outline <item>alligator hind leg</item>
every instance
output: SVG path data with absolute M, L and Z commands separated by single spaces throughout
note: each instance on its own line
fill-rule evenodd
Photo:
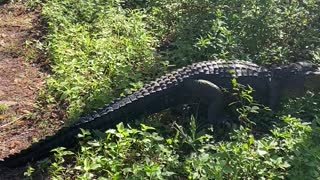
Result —
M 219 120 L 223 111 L 224 105 L 223 97 L 223 93 L 219 87 L 210 81 L 200 79 L 198 80 L 192 80 L 185 82 L 186 92 L 189 94 L 187 95 L 193 97 L 191 98 L 196 98 L 208 105 L 208 122 L 215 124 L 219 124 Z

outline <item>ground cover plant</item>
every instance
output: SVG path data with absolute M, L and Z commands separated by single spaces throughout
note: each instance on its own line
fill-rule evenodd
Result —
M 59 179 L 75 178 L 76 174 L 78 179 L 94 179 L 99 177 L 101 179 L 139 179 L 143 178 L 160 179 L 174 179 L 178 178 L 187 179 L 235 179 L 248 178 L 283 179 L 287 178 L 294 179 L 315 179 L 319 178 L 319 166 L 320 161 L 319 154 L 320 147 L 315 143 L 313 138 L 317 138 L 312 130 L 311 126 L 301 122 L 300 120 L 292 117 L 282 117 L 286 127 L 272 129 L 272 135 L 266 136 L 260 139 L 256 139 L 253 135 L 250 129 L 243 127 L 233 133 L 229 142 L 222 142 L 216 143 L 209 135 L 197 137 L 195 140 L 191 135 L 178 133 L 175 137 L 166 139 L 156 133 L 154 128 L 142 125 L 142 129 L 123 128 L 123 124 L 119 124 L 116 130 L 111 130 L 107 131 L 104 140 L 100 141 L 93 140 L 89 141 L 83 141 L 80 153 L 76 155 L 72 152 L 61 149 L 56 150 L 56 160 L 51 166 L 50 172 L 54 178 Z M 76 158 L 76 163 L 71 165 L 66 165 L 63 156 L 71 154 Z M 190 154 L 185 154 L 185 147 L 193 148 Z
M 48 33 L 44 44 L 51 62 L 52 75 L 47 81 L 47 88 L 42 97 L 48 104 L 57 103 L 66 108 L 69 119 L 76 120 L 81 114 L 98 108 L 118 97 L 136 90 L 144 83 L 172 69 L 195 62 L 217 58 L 228 60 L 237 58 L 250 61 L 267 66 L 301 60 L 316 62 L 320 62 L 320 4 L 318 0 L 293 1 L 268 0 L 264 1 L 256 0 L 211 1 L 207 0 L 139 0 L 127 1 L 116 0 L 112 1 L 96 0 L 50 0 L 42 1 L 28 0 L 30 7 L 38 5 L 42 6 L 42 16 L 48 27 Z M 110 178 L 121 179 L 127 178 L 138 179 L 144 178 L 155 179 L 239 179 L 274 178 L 311 179 L 319 178 L 320 151 L 319 142 L 318 96 L 311 93 L 305 97 L 286 103 L 282 111 L 278 113 L 255 112 L 257 107 L 250 102 L 237 108 L 235 117 L 239 117 L 240 125 L 230 131 L 230 135 L 225 131 L 226 140 L 215 137 L 214 132 L 205 135 L 197 133 L 195 120 L 187 119 L 193 123 L 188 127 L 182 127 L 174 123 L 174 129 L 165 133 L 156 131 L 153 124 L 129 127 L 121 123 L 113 130 L 109 130 L 105 133 L 91 134 L 85 130 L 78 136 L 82 139 L 80 153 L 57 149 L 55 158 L 49 169 L 49 175 L 54 179 L 106 179 Z M 259 122 L 264 122 L 268 128 L 268 132 L 262 132 Z M 32 177 L 32 167 L 25 175 Z M 255 107 L 248 111 L 240 108 Z M 297 103 L 303 105 L 296 108 Z
M 43 8 L 43 13 L 44 17 L 48 22 L 48 48 L 52 62 L 52 67 L 53 75 L 48 81 L 48 92 L 53 95 L 53 98 L 48 98 L 48 102 L 56 100 L 64 102 L 68 104 L 68 112 L 70 118 L 77 117 L 85 107 L 95 108 L 100 107 L 106 103 L 111 101 L 112 97 L 117 97 L 121 92 L 133 90 L 140 86 L 139 82 L 147 80 L 161 70 L 161 65 L 156 62 L 154 56 L 154 50 L 158 40 L 149 32 L 143 20 L 143 12 L 120 8 L 122 7 L 117 2 L 109 1 L 48 1 Z
M 231 132 L 228 137 L 222 140 L 217 139 L 215 129 L 209 134 L 201 134 L 197 129 L 197 124 L 193 116 L 189 120 L 189 125 L 185 128 L 175 123 L 171 127 L 174 131 L 157 131 L 157 128 L 142 124 L 140 128 L 125 127 L 124 123 L 119 123 L 115 129 L 110 129 L 103 133 L 98 134 L 83 130 L 79 135 L 81 147 L 79 152 L 69 151 L 64 148 L 54 149 L 55 157 L 49 168 L 49 174 L 54 179 L 184 179 L 254 179 L 258 178 L 271 179 L 319 179 L 320 148 L 319 143 L 320 121 L 318 117 L 318 108 L 319 98 L 313 98 L 316 94 L 310 93 L 304 97 L 291 100 L 285 104 L 280 112 L 271 116 L 277 124 L 270 127 L 269 133 L 257 133 L 258 126 L 254 122 L 264 118 L 265 111 L 261 108 L 252 108 L 257 106 L 250 96 L 251 90 L 241 89 L 239 99 L 244 104 L 237 108 L 239 122 L 243 122 L 243 117 L 246 117 L 246 121 L 243 125 L 239 124 Z M 313 104 L 302 106 L 297 112 L 295 105 L 299 103 L 307 104 L 307 102 Z M 257 112 L 262 118 L 251 119 Z M 253 111 L 242 111 L 243 108 L 255 110 Z M 294 112 L 296 117 L 287 114 Z M 154 124 L 154 117 L 149 123 Z M 236 88 L 241 87 L 235 83 Z M 303 113 L 307 111 L 311 113 Z
M 198 0 L 194 1 L 178 0 L 171 2 L 154 0 L 136 1 L 110 1 L 94 0 L 84 1 L 61 0 L 57 1 L 46 1 L 43 6 L 43 17 L 48 25 L 47 49 L 52 62 L 53 75 L 48 81 L 48 102 L 56 101 L 66 103 L 70 119 L 77 117 L 82 113 L 83 109 L 88 110 L 99 107 L 126 92 L 130 92 L 140 87 L 142 83 L 160 75 L 164 73 L 168 66 L 175 68 L 195 62 L 216 58 L 229 59 L 235 58 L 252 61 L 263 65 L 282 64 L 291 61 L 319 61 L 319 51 L 320 39 L 318 31 L 320 17 L 319 13 L 320 7 L 319 2 L 311 0 L 301 2 L 296 0 L 290 2 L 273 0 L 263 1 L 220 1 Z
M 152 17 L 150 21 L 155 29 L 157 34 L 164 42 L 163 48 L 167 50 L 165 58 L 169 59 L 171 63 L 187 64 L 191 62 L 209 59 L 213 57 L 228 58 L 237 58 L 249 60 L 261 64 L 281 64 L 289 61 L 318 59 L 319 47 L 318 21 L 319 19 L 319 2 L 311 0 L 305 1 L 301 1 L 295 0 L 291 1 L 269 0 L 265 1 L 253 0 L 214 1 L 206 0 L 185 0 L 169 1 L 145 0 L 142 7 L 149 10 Z M 130 7 L 137 7 L 132 4 L 127 5 Z

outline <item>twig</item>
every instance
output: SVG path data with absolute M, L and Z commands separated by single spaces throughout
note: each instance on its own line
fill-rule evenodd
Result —
M 24 115 L 23 115 L 18 118 L 8 123 L 1 126 L 0 125 L 0 129 L 1 129 L 11 124 L 12 124 L 17 121 L 23 118 L 24 117 L 26 116 Z

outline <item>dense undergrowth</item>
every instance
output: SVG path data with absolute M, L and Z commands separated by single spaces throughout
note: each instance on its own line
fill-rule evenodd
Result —
M 251 94 L 251 89 L 246 89 L 235 83 L 235 87 L 241 87 L 237 99 L 242 101 L 242 105 L 237 107 L 237 112 L 233 116 L 238 115 L 238 123 L 235 124 L 228 135 L 225 129 L 226 136 L 222 139 L 217 137 L 217 128 L 211 128 L 209 133 L 204 134 L 197 129 L 197 123 L 193 116 L 189 119 L 189 125 L 185 127 L 173 123 L 162 131 L 158 131 L 160 124 L 154 123 L 162 119 L 158 116 L 150 117 L 148 123 L 158 127 L 140 124 L 140 128 L 135 128 L 119 123 L 115 129 L 109 129 L 105 133 L 84 131 L 79 136 L 81 148 L 77 151 L 71 151 L 61 148 L 53 150 L 55 154 L 53 161 L 50 165 L 49 174 L 54 179 L 187 179 L 320 179 L 320 135 L 320 126 L 319 111 L 320 95 L 309 92 L 306 96 L 287 101 L 278 113 L 273 113 L 252 101 Z M 267 131 L 260 131 L 261 121 L 270 120 Z M 251 109 L 246 112 L 242 109 Z M 30 172 L 34 171 L 31 167 Z
M 69 118 L 76 118 L 85 110 L 91 110 L 101 106 L 122 94 L 130 92 L 141 86 L 145 82 L 164 73 L 168 67 L 172 69 L 195 62 L 218 58 L 229 60 L 234 58 L 252 61 L 259 64 L 281 64 L 293 61 L 320 61 L 320 37 L 319 33 L 320 9 L 319 1 L 315 0 L 301 1 L 296 0 L 290 1 L 271 0 L 263 1 L 239 0 L 229 1 L 189 0 L 162 1 L 156 0 L 130 1 L 79 0 L 49 0 L 44 2 L 42 12 L 45 21 L 48 25 L 48 35 L 46 45 L 51 61 L 53 75 L 48 81 L 48 92 L 45 96 L 49 102 L 65 103 L 67 107 Z M 29 0 L 30 7 L 35 6 L 39 0 Z
M 195 62 L 219 58 L 227 60 L 238 59 L 251 61 L 262 65 L 281 64 L 297 61 L 305 61 L 320 62 L 320 3 L 316 0 L 293 0 L 289 1 L 277 0 L 234 0 L 230 1 L 220 0 L 135 0 L 131 1 L 109 0 L 28 0 L 28 4 L 31 9 L 40 4 L 42 8 L 42 16 L 48 27 L 46 41 L 43 42 L 51 62 L 52 75 L 47 82 L 47 88 L 42 97 L 49 103 L 65 105 L 69 119 L 75 119 L 83 113 L 103 106 L 115 98 L 134 91 L 148 81 L 172 69 Z M 248 112 L 238 110 L 248 121 L 231 132 L 231 136 L 221 141 L 214 136 L 204 135 L 197 135 L 194 123 L 189 127 L 174 126 L 175 130 L 163 134 L 148 126 L 140 128 L 127 128 L 119 123 L 116 130 L 109 130 L 100 141 L 93 140 L 88 136 L 82 137 L 81 153 L 73 156 L 65 164 L 63 155 L 69 151 L 58 150 L 55 162 L 51 165 L 50 174 L 57 179 L 75 178 L 84 179 L 107 177 L 122 179 L 159 178 L 221 179 L 294 178 L 311 179 L 320 177 L 318 165 L 320 162 L 318 104 L 317 96 L 308 95 L 303 99 L 293 100 L 284 105 L 283 111 L 277 114 L 260 112 L 258 116 L 254 115 L 250 118 L 246 116 Z M 259 122 L 265 122 L 270 130 L 262 133 Z
M 285 124 L 282 128 L 277 127 L 272 130 L 270 135 L 266 135 L 260 139 L 256 139 L 249 128 L 242 127 L 231 134 L 230 141 L 215 142 L 213 137 L 207 135 L 194 138 L 192 134 L 186 134 L 182 131 L 177 131 L 177 134 L 171 138 L 165 138 L 157 133 L 154 128 L 142 125 L 141 129 L 124 128 L 123 124 L 119 124 L 116 130 L 108 130 L 103 140 L 99 141 L 95 140 L 83 140 L 80 153 L 76 155 L 72 152 L 61 149 L 56 150 L 55 162 L 51 166 L 50 172 L 55 179 L 71 179 L 76 177 L 79 179 L 95 179 L 99 177 L 101 179 L 179 179 L 258 179 L 262 178 L 267 179 L 317 179 L 320 175 L 319 165 L 320 161 L 319 153 L 320 147 L 316 144 L 315 139 L 319 142 L 318 131 L 314 132 L 310 125 L 301 122 L 301 120 L 289 116 L 281 118 Z M 76 159 L 74 164 L 70 164 L 66 165 L 64 156 L 71 154 Z M 186 153 L 188 147 L 190 152 Z M 316 120 L 319 124 L 319 119 Z

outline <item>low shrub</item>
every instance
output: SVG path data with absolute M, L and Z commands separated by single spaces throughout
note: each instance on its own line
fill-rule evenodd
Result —
M 78 117 L 82 112 L 83 109 L 94 109 L 102 106 L 110 101 L 124 92 L 134 90 L 141 86 L 141 82 L 145 81 L 163 71 L 162 64 L 156 62 L 154 55 L 154 50 L 157 44 L 157 40 L 147 29 L 147 27 L 143 21 L 144 17 L 144 13 L 133 10 L 123 9 L 117 1 L 84 1 L 62 0 L 60 1 L 48 1 L 43 8 L 43 15 L 48 24 L 48 29 L 47 46 L 50 56 L 53 74 L 48 80 L 48 93 L 54 98 L 46 98 L 50 101 L 55 101 L 66 103 L 68 106 L 67 110 L 70 118 Z

